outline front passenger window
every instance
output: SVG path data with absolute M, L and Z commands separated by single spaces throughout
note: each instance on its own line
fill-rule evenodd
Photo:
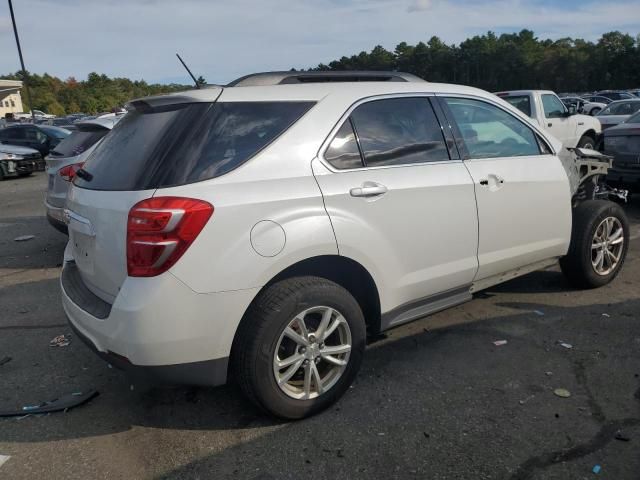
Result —
M 532 129 L 514 116 L 495 106 L 486 102 L 473 99 L 461 98 L 446 98 L 445 101 L 451 112 L 465 143 L 470 158 L 487 158 L 521 156 L 540 155 L 540 147 Z

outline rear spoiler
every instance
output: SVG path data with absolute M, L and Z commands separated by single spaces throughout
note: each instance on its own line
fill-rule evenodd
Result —
M 150 96 L 132 100 L 124 106 L 128 111 L 135 110 L 144 112 L 153 109 L 153 110 L 175 105 L 193 103 L 212 103 L 216 101 L 223 91 L 223 87 L 217 86 L 208 86 L 205 88 L 197 89 L 161 95 Z

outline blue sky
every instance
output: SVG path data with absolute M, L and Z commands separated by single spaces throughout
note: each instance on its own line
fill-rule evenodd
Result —
M 403 40 L 413 44 L 436 35 L 449 43 L 457 43 L 472 35 L 492 30 L 500 33 L 529 28 L 540 38 L 559 38 L 569 36 L 596 40 L 603 32 L 618 30 L 636 35 L 640 32 L 640 0 L 605 1 L 573 0 L 231 0 L 14 0 L 14 6 L 28 70 L 40 73 L 46 72 L 64 78 L 71 76 L 83 78 L 92 71 L 154 82 L 188 82 L 188 78 L 175 58 L 174 53 L 179 51 L 197 76 L 201 74 L 211 83 L 225 83 L 239 76 L 256 71 L 309 67 L 371 48 L 378 43 L 391 50 Z M 0 73 L 16 71 L 19 67 L 7 3 L 0 0 Z

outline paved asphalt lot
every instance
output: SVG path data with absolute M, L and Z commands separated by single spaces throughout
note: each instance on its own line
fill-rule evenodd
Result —
M 32 177 L 0 182 L 0 357 L 9 356 L 13 359 L 0 367 L 0 410 L 38 403 L 66 393 L 94 388 L 101 394 L 89 403 L 68 412 L 22 418 L 0 418 L 0 454 L 12 457 L 0 467 L 0 479 L 31 479 L 238 478 L 277 479 L 281 478 L 568 479 L 594 478 L 592 467 L 601 465 L 600 479 L 640 479 L 640 201 L 626 208 L 632 220 L 632 245 L 624 270 L 613 284 L 595 291 L 572 291 L 558 271 L 539 272 L 494 288 L 466 304 L 394 330 L 384 338 L 370 344 L 361 373 L 353 387 L 334 408 L 311 419 L 293 423 L 279 422 L 262 415 L 231 386 L 213 389 L 132 387 L 121 373 L 102 362 L 75 337 L 66 349 L 47 346 L 55 335 L 71 333 L 59 302 L 58 279 L 65 237 L 48 226 L 41 207 L 46 178 L 40 172 Z M 558 398 L 552 391 L 560 387 L 570 390 L 571 398 Z M 21 234 L 36 234 L 33 240 L 19 243 L 12 240 Z M 556 344 L 559 339 L 574 345 L 570 350 Z M 508 345 L 495 347 L 493 340 L 508 339 Z M 614 439 L 618 430 L 631 441 Z

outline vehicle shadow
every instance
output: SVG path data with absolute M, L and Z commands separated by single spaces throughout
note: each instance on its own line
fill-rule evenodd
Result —
M 342 401 L 327 412 L 302 422 L 287 423 L 266 416 L 242 397 L 234 385 L 215 388 L 152 388 L 142 385 L 131 386 L 124 374 L 107 366 L 76 340 L 67 348 L 53 349 L 47 346 L 51 331 L 24 330 L 19 337 L 13 332 L 4 332 L 0 341 L 0 353 L 12 351 L 13 361 L 1 367 L 0 410 L 44 400 L 66 393 L 96 388 L 101 394 L 90 403 L 67 412 L 21 419 L 0 418 L 0 442 L 39 442 L 111 435 L 138 427 L 154 428 L 158 435 L 170 437 L 172 431 L 199 430 L 213 436 L 222 431 L 265 433 L 265 437 L 246 446 L 226 445 L 232 452 L 207 457 L 172 474 L 177 478 L 221 464 L 231 472 L 239 467 L 228 458 L 241 459 L 245 448 L 269 451 L 286 445 L 290 435 L 299 435 L 305 443 L 329 448 L 328 456 L 335 457 L 337 447 L 347 451 L 363 445 L 350 445 L 350 435 L 366 435 L 365 444 L 371 443 L 379 433 L 388 430 L 400 437 L 402 428 L 414 431 L 410 451 L 414 452 L 416 442 L 426 441 L 421 433 L 436 430 L 451 441 L 461 432 L 451 432 L 445 415 L 441 418 L 431 412 L 460 412 L 463 431 L 473 432 L 477 442 L 480 432 L 516 441 L 519 429 L 529 428 L 518 418 L 518 400 L 545 393 L 553 385 L 543 372 L 552 370 L 565 387 L 578 391 L 583 388 L 575 377 L 573 361 L 593 362 L 593 351 L 603 352 L 599 359 L 616 360 L 615 366 L 604 363 L 597 368 L 611 370 L 606 375 L 616 375 L 615 388 L 625 392 L 620 398 L 632 397 L 638 382 L 632 375 L 640 360 L 640 351 L 627 343 L 640 336 L 640 325 L 635 318 L 640 310 L 640 299 L 615 303 L 570 307 L 512 302 L 499 305 L 520 310 L 513 314 L 402 336 L 402 326 L 386 339 L 369 346 L 359 378 Z M 549 398 L 537 404 L 538 414 L 552 415 Z M 629 405 L 620 406 L 612 402 L 613 415 L 628 416 Z M 570 353 L 557 345 L 558 338 L 571 342 L 576 346 Z M 271 465 L 272 473 L 278 464 L 285 469 L 287 459 L 277 457 Z M 492 344 L 495 339 L 507 339 L 509 347 L 497 347 Z M 544 317 L 531 314 L 533 309 L 545 310 Z M 378 439 L 382 446 L 369 445 L 377 449 L 388 443 L 388 438 Z M 437 315 L 458 315 L 455 308 Z M 304 436 L 306 431 L 314 431 L 313 440 Z M 601 311 L 610 312 L 611 318 L 601 317 Z M 341 425 L 339 433 L 329 425 Z

